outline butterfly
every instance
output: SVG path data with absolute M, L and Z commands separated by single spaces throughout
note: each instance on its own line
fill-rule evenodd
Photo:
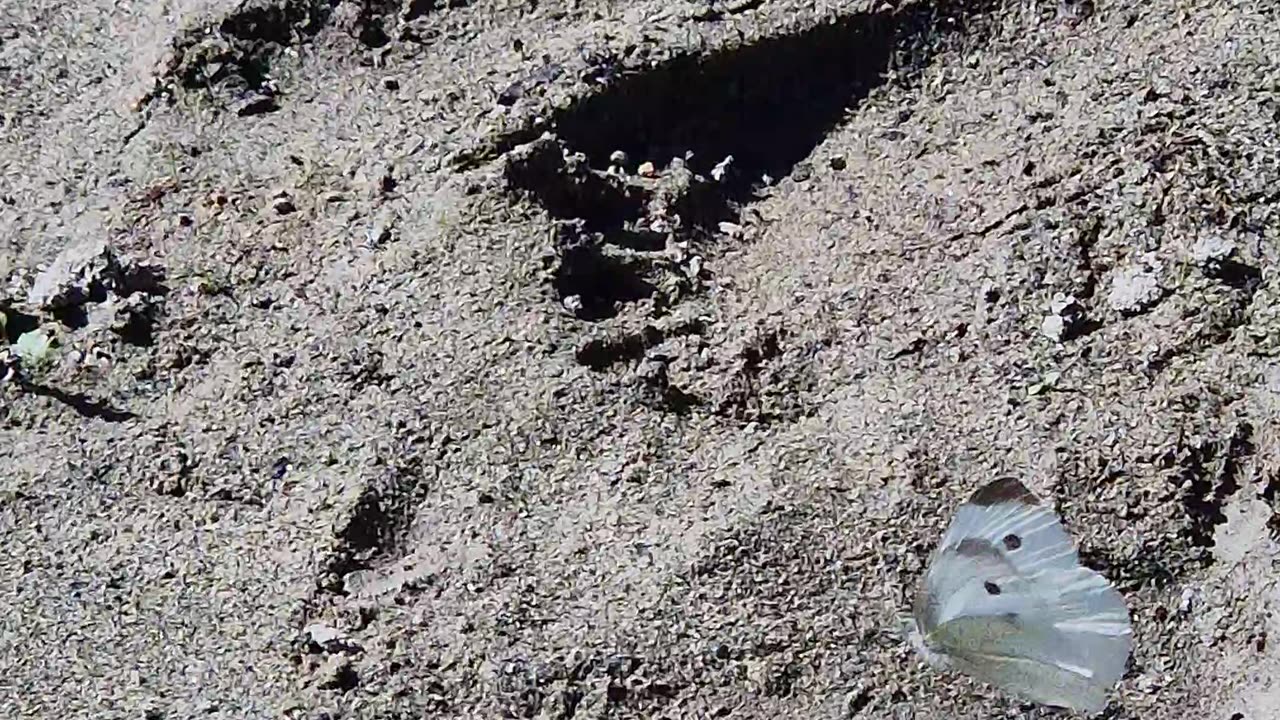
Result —
M 1108 691 L 1122 677 L 1133 645 L 1129 611 L 1123 597 L 1102 575 L 1081 565 L 1073 542 L 1054 512 L 1015 478 L 1000 478 L 977 490 L 958 510 L 931 559 L 915 595 L 911 617 L 906 619 L 908 643 L 931 665 L 939 669 L 954 669 L 1036 703 L 1096 713 L 1106 708 Z

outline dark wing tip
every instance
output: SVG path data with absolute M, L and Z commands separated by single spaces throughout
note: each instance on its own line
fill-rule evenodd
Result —
M 1002 503 L 1013 502 L 1029 505 L 1036 505 L 1040 502 L 1038 497 L 1029 490 L 1017 479 L 1009 477 L 1002 477 L 989 483 L 973 493 L 969 500 L 970 503 L 981 506 L 990 506 Z

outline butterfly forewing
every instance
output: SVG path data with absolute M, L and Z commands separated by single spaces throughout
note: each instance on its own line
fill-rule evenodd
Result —
M 984 539 L 1005 552 L 1007 559 L 1024 575 L 1050 569 L 1070 569 L 1078 566 L 1078 557 L 1071 539 L 1053 511 L 1016 480 L 1008 477 L 993 482 L 974 493 L 969 501 L 959 508 L 942 541 L 942 548 L 956 546 L 970 538 Z

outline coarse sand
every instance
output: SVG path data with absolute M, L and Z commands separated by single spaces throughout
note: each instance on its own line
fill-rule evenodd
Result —
M 896 633 L 924 564 L 958 502 L 995 475 L 1013 475 L 1055 503 L 1086 561 L 1122 590 L 1134 615 L 1135 653 L 1104 717 L 1114 720 L 1268 720 L 1280 716 L 1280 84 L 1280 3 L 1261 0 L 0 0 L 0 438 L 0 717 L 97 719 L 740 718 L 988 719 L 1066 717 L 923 664 Z

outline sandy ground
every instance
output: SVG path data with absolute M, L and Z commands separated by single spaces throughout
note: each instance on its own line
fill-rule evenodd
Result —
M 955 503 L 998 473 L 1015 475 L 1056 503 L 1087 559 L 1126 593 L 1135 619 L 1136 652 L 1106 718 L 1252 720 L 1280 716 L 1280 524 L 1275 513 L 1280 486 L 1280 5 L 1262 0 L 800 2 L 791 0 L 0 0 L 0 301 L 8 343 L 39 328 L 53 349 L 0 387 L 0 716 L 38 718 L 1060 718 L 923 665 L 892 631 Z

